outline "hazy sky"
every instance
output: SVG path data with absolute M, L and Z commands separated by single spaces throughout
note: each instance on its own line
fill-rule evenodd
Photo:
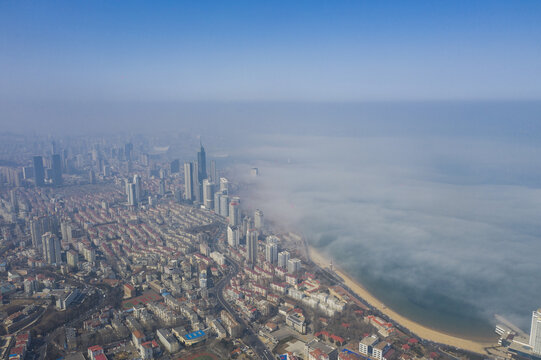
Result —
M 285 1 L 281 2 L 235 1 L 48 1 L 2 0 L 0 7 L 0 97 L 5 101 L 108 101 L 247 100 L 330 101 L 460 99 L 541 99 L 541 1 Z

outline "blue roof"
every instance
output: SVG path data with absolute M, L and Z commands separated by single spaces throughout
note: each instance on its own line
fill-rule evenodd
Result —
M 195 339 L 200 337 L 205 336 L 205 332 L 201 330 L 200 330 L 184 335 L 184 337 L 188 340 L 190 340 Z

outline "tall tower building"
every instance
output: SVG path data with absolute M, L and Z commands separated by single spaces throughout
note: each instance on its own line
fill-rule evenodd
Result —
M 193 199 L 193 164 L 190 162 L 185 162 L 184 165 L 184 171 L 185 189 L 184 196 L 185 200 L 190 201 L 194 200 Z
M 278 260 L 278 244 L 274 242 L 267 242 L 265 246 L 265 255 L 266 261 L 272 264 L 276 264 Z
M 128 203 L 129 205 L 133 206 L 137 205 L 136 186 L 136 184 L 130 183 L 128 185 L 129 192 L 128 190 Z
M 212 182 L 217 183 L 218 181 L 217 177 L 216 164 L 215 160 L 211 160 L 210 163 L 210 173 L 208 177 L 209 177 Z
M 193 199 L 195 203 L 200 204 L 202 203 L 202 184 L 200 180 L 199 179 L 199 166 L 197 162 L 196 162 L 194 163 L 193 164 L 193 174 L 192 172 L 193 178 L 192 183 Z
M 200 147 L 200 151 L 197 154 L 198 174 L 198 180 L 201 184 L 203 180 L 207 178 L 206 163 L 206 154 L 204 148 L 201 143 Z
M 253 266 L 257 263 L 257 254 L 258 236 L 258 232 L 254 229 L 250 229 L 247 231 L 246 240 L 246 257 L 249 263 Z
M 62 184 L 62 163 L 61 158 L 59 154 L 53 154 L 52 157 L 52 175 L 53 185 L 58 186 Z
M 229 196 L 225 194 L 222 194 L 220 197 L 220 203 L 219 214 L 224 217 L 228 217 L 229 215 Z
M 135 186 L 135 202 L 137 203 L 141 201 L 142 199 L 142 189 L 141 176 L 136 174 L 133 178 L 133 183 Z
M 32 246 L 37 249 L 40 249 L 42 246 L 42 236 L 44 232 L 41 219 L 37 218 L 38 219 L 34 219 L 30 220 L 30 229 L 32 242 Z
M 232 226 L 238 226 L 240 223 L 240 205 L 236 202 L 231 202 L 229 205 L 229 224 Z
M 40 156 L 34 156 L 33 159 L 34 173 L 34 177 L 36 186 L 44 186 L 45 173 L 43 163 L 43 158 Z
M 161 178 L 163 179 L 160 179 L 159 188 L 159 194 L 162 196 L 164 196 L 166 191 L 166 188 L 165 179 Z
M 170 172 L 171 174 L 178 173 L 180 170 L 180 163 L 179 159 L 174 159 L 176 160 L 171 161 L 170 166 Z
M 233 226 L 229 225 L 227 231 L 227 237 L 229 246 L 234 247 L 232 248 L 237 248 L 239 244 L 239 230 L 237 226 Z
M 203 182 L 203 203 L 206 209 L 210 209 L 209 210 L 213 208 L 214 198 L 214 183 L 209 181 L 209 179 L 204 179 Z
M 530 337 L 529 341 L 529 345 L 532 347 L 532 351 L 537 354 L 541 354 L 541 308 L 533 312 L 532 317 Z
M 252 220 L 249 216 L 245 216 L 242 220 L 241 229 L 241 233 L 245 235 L 247 234 L 248 230 L 254 228 L 254 225 Z
M 278 254 L 278 266 L 285 269 L 287 266 L 288 262 L 290 258 L 290 253 L 287 251 L 283 251 Z
M 30 229 L 32 241 L 32 246 L 40 251 L 41 251 L 43 247 L 42 242 L 42 238 L 43 234 L 49 232 L 53 233 L 57 231 L 57 219 L 53 216 L 44 216 L 40 217 L 37 217 L 31 220 L 30 221 Z
M 56 236 L 49 232 L 46 232 L 42 237 L 43 248 L 43 252 L 44 260 L 49 264 L 55 264 L 58 266 L 62 263 L 61 258 L 61 254 L 60 239 Z
M 92 168 L 89 172 L 89 180 L 90 184 L 95 184 L 96 182 L 96 175 L 93 169 Z
M 220 180 L 220 192 L 228 194 L 228 186 L 229 185 L 228 180 L 227 178 L 221 177 Z
M 292 258 L 294 259 L 289 259 L 287 263 L 287 269 L 288 273 L 293 274 L 299 272 L 301 268 L 301 260 L 296 258 Z
M 18 203 L 17 194 L 15 189 L 11 189 L 10 192 L 10 204 L 12 208 L 13 212 L 17 213 L 19 209 Z
M 222 195 L 222 193 L 218 191 L 217 190 L 214 194 L 213 211 L 214 209 L 215 214 L 220 214 L 220 199 Z
M 254 215 L 254 225 L 256 229 L 260 230 L 263 228 L 264 224 L 264 217 L 263 213 L 260 209 L 256 209 Z

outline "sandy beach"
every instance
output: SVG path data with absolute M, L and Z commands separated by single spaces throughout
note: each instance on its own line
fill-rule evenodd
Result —
M 334 265 L 334 269 L 337 274 L 344 279 L 346 285 L 363 299 L 386 315 L 397 323 L 406 328 L 421 338 L 431 341 L 448 345 L 474 352 L 482 354 L 487 354 L 483 348 L 498 345 L 495 343 L 483 343 L 461 338 L 432 329 L 415 322 L 399 314 L 386 306 L 369 292 L 364 287 Z M 313 248 L 309 246 L 310 256 L 312 261 L 321 267 L 324 268 L 329 266 L 329 260 L 324 256 Z

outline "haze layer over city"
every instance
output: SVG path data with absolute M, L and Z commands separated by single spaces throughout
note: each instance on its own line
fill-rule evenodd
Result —
M 86 358 L 137 356 L 182 359 L 207 351 L 214 357 L 275 358 L 279 356 L 316 359 L 314 341 L 324 343 L 330 359 L 349 359 L 351 351 L 379 360 L 371 348 L 394 352 L 387 358 L 476 358 L 540 358 L 541 352 L 541 267 L 541 45 L 541 4 L 533 1 L 381 2 L 283 2 L 264 4 L 249 2 L 97 2 L 63 1 L 48 3 L 9 1 L 0 3 L 0 197 L 2 286 L 7 289 L 0 314 L 6 330 L 2 354 L 11 356 L 19 335 L 29 336 L 22 358 L 51 358 L 82 353 Z M 95 311 L 47 328 L 39 322 L 63 307 L 61 291 L 80 300 L 71 310 Z M 88 323 L 106 312 L 115 331 L 114 345 L 88 329 Z M 146 350 L 134 334 L 139 331 L 163 348 Z M 59 340 L 73 329 L 78 344 L 67 351 Z M 25 326 L 10 326 L 12 314 L 31 313 Z M 158 319 L 152 325 L 132 326 L 132 315 L 140 322 L 146 312 Z M 53 220 L 36 238 L 35 222 L 45 217 Z M 145 230 L 150 240 L 133 241 L 132 228 Z M 160 317 L 165 308 L 180 313 L 174 322 Z M 289 253 L 282 267 L 269 252 Z M 90 309 L 81 299 L 106 298 Z M 162 338 L 176 337 L 180 347 L 173 349 Z M 302 318 L 300 330 L 293 324 L 293 312 Z M 61 229 L 71 224 L 75 241 Z M 275 335 L 283 326 L 293 338 Z M 113 320 L 121 322 L 130 333 L 118 330 Z M 306 356 L 292 350 L 302 342 Z M 150 305 L 135 302 L 142 297 L 153 299 Z M 85 223 L 97 211 L 101 220 Z M 228 213 L 219 207 L 223 195 Z M 231 228 L 239 232 L 231 243 Z M 189 313 L 192 305 L 204 312 Z M 258 310 L 252 319 L 248 307 Z M 264 216 L 265 226 L 254 221 Z

